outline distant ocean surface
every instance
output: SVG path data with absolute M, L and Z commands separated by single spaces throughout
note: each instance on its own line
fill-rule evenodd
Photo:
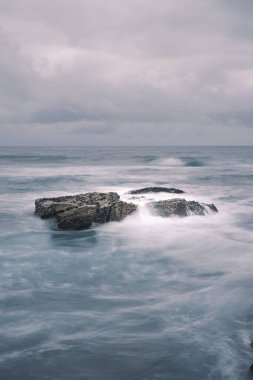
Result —
M 248 369 L 253 361 L 253 349 L 250 345 L 253 335 L 253 147 L 161 147 L 15 148 L 1 147 L 0 152 L 0 303 L 0 380 L 242 380 L 251 379 Z M 62 232 L 52 228 L 49 221 L 34 216 L 34 202 L 36 198 L 82 193 L 90 191 L 116 191 L 125 199 L 127 190 L 153 185 L 175 187 L 186 191 L 179 197 L 216 204 L 219 214 L 165 219 L 139 212 L 119 223 L 115 222 L 93 227 L 88 230 L 72 232 Z M 160 199 L 176 197 L 171 194 L 159 194 Z M 153 199 L 159 195 L 148 194 Z

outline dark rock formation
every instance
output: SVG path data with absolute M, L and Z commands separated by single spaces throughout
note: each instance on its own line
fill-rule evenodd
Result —
M 119 201 L 120 197 L 117 193 L 110 192 L 108 193 L 104 193 L 93 192 L 89 193 L 81 194 L 70 196 L 64 196 L 52 198 L 42 198 L 35 200 L 35 214 L 36 214 L 43 218 L 48 218 L 56 215 L 62 212 L 69 210 L 73 208 L 80 207 L 84 205 L 96 205 L 100 207 L 103 205 L 107 204 L 111 205 Z
M 214 204 L 209 204 L 201 203 L 194 201 L 186 201 L 185 199 L 175 198 L 176 199 L 165 200 L 154 202 L 147 203 L 148 208 L 151 210 L 152 214 L 157 215 L 164 217 L 169 217 L 174 215 L 183 217 L 189 215 L 203 215 L 208 214 L 210 211 L 215 212 L 219 212 Z
M 110 221 L 119 221 L 123 219 L 127 216 L 131 214 L 135 211 L 136 211 L 137 207 L 135 204 L 131 203 L 123 202 L 124 201 L 121 201 L 117 202 L 113 205 L 111 210 Z
M 184 191 L 179 189 L 174 188 L 160 187 L 145 187 L 147 188 L 143 188 L 129 191 L 129 194 L 139 194 L 154 193 L 164 192 L 167 193 L 174 193 L 179 194 L 184 193 Z
M 42 218 L 49 218 L 55 216 L 60 213 L 63 213 L 74 208 L 78 207 L 78 202 L 74 201 L 67 201 L 69 200 L 63 201 L 58 201 L 57 198 L 53 198 L 49 199 L 45 198 L 43 199 L 39 199 L 35 200 L 35 214 L 39 215 Z
M 60 229 L 69 230 L 75 230 L 89 228 L 92 224 L 93 220 L 95 219 L 96 213 L 96 206 L 92 205 L 87 205 L 79 207 L 73 208 L 67 211 L 59 213 L 56 217 L 57 224 Z
M 94 223 L 106 223 L 112 221 L 120 221 L 137 210 L 137 205 L 130 203 L 120 201 L 120 196 L 116 193 L 111 192 L 105 193 L 92 192 L 78 195 L 49 198 L 42 198 L 35 200 L 35 214 L 43 218 L 49 218 L 54 217 L 60 229 L 67 230 L 75 230 L 89 228 Z M 174 215 L 183 217 L 189 215 L 204 215 L 211 212 L 219 212 L 214 204 L 207 204 L 194 201 L 187 201 L 184 199 L 176 198 L 167 200 L 148 202 L 147 205 L 152 214 L 164 217 L 168 217 Z M 165 189 L 163 188 L 147 188 L 138 190 L 142 191 L 150 189 Z M 181 190 L 164 188 L 168 190 L 175 190 L 180 192 Z M 162 190 L 154 190 L 157 192 Z
M 60 229 L 66 229 L 75 230 L 90 227 L 93 222 L 98 223 L 105 223 L 111 221 L 119 221 L 136 211 L 137 206 L 133 204 L 120 201 L 120 196 L 116 193 L 111 192 L 109 193 L 102 193 L 95 192 L 91 193 L 88 193 L 70 196 L 51 198 L 42 198 L 35 200 L 35 214 L 40 216 L 42 218 L 46 218 L 55 217 L 57 224 Z

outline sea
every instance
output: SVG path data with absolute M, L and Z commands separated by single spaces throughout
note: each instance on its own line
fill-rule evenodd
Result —
M 252 378 L 249 368 L 253 361 L 253 349 L 251 345 L 253 338 L 253 147 L 166 147 L 0 147 L 0 380 L 244 380 Z M 76 231 L 60 231 L 48 220 L 43 220 L 34 215 L 34 201 L 38 198 L 83 193 L 92 191 L 106 192 L 117 191 L 123 200 L 132 201 L 139 205 L 138 211 L 122 221 L 93 226 L 89 229 Z M 146 201 L 176 197 L 215 204 L 220 212 L 201 216 L 161 218 L 150 214 L 145 206 Z M 147 194 L 142 198 L 131 199 L 128 191 L 147 186 L 167 186 L 184 190 L 185 194 Z

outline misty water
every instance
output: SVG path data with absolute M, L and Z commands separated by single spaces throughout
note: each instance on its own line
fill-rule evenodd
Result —
M 0 349 L 0 379 L 7 380 L 179 380 L 242 380 L 250 378 L 249 367 L 253 361 L 253 349 L 250 345 L 253 334 L 253 233 L 253 150 L 249 147 L 183 147 L 45 148 L 6 148 L 0 148 L 0 266 L 1 270 Z M 176 187 L 187 192 L 178 197 L 215 204 L 219 210 L 218 214 L 180 218 L 163 218 L 151 216 L 145 208 L 146 199 L 160 199 L 175 198 L 170 194 L 148 194 L 145 199 L 136 200 L 140 211 L 119 223 L 114 222 L 81 231 L 58 231 L 52 222 L 34 216 L 34 200 L 38 198 L 97 191 L 117 191 L 124 200 L 130 200 L 128 190 L 152 185 Z

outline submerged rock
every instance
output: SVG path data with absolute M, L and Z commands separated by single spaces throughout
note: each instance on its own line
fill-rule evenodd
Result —
M 143 188 L 129 191 L 129 194 L 139 194 L 154 193 L 164 192 L 167 193 L 174 193 L 179 194 L 184 193 L 184 191 L 179 189 L 174 188 L 160 187 L 145 187 L 147 188 Z
M 119 221 L 136 211 L 137 206 L 132 203 L 129 203 L 120 201 L 120 196 L 116 193 L 111 192 L 105 193 L 91 192 L 93 193 L 88 193 L 71 196 L 48 198 L 42 198 L 35 200 L 35 214 L 40 216 L 42 218 L 46 218 L 55 217 L 57 224 L 60 229 L 73 230 L 86 228 L 90 227 L 93 222 L 98 223 L 104 223 L 112 221 Z
M 165 200 L 147 203 L 147 205 L 150 210 L 152 214 L 164 217 L 169 217 L 174 215 L 183 217 L 190 215 L 204 215 L 210 213 L 210 211 L 215 212 L 219 212 L 214 204 L 209 204 L 201 203 L 194 201 L 186 201 L 185 199 L 175 198 L 176 199 Z

